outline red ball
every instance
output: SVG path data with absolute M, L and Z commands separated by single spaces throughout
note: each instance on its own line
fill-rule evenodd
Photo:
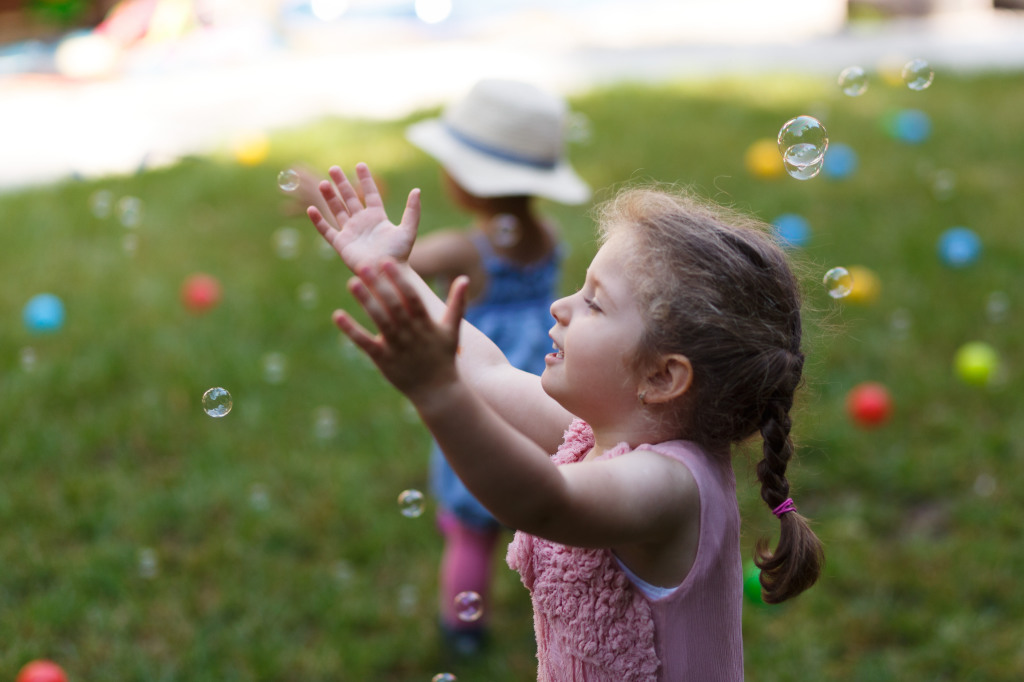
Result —
M 878 382 L 865 382 L 855 386 L 847 395 L 847 409 L 850 416 L 858 425 L 867 428 L 877 427 L 887 421 L 892 411 L 892 403 L 890 395 L 886 387 Z
M 16 682 L 67 682 L 67 676 L 61 667 L 55 663 L 47 660 L 36 660 L 28 663 L 21 668 L 16 678 Z
M 211 275 L 197 273 L 186 278 L 181 289 L 182 302 L 189 311 L 198 314 L 204 313 L 216 306 L 219 302 L 221 297 L 221 287 L 219 281 Z

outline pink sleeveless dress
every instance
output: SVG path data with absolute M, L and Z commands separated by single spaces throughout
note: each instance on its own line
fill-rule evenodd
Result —
M 693 475 L 699 490 L 701 515 L 698 549 L 694 564 L 683 583 L 666 596 L 652 600 L 633 584 L 610 550 L 569 547 L 518 531 L 508 548 L 508 566 L 519 572 L 532 597 L 537 648 L 539 682 L 739 682 L 744 678 L 741 625 L 743 573 L 739 542 L 740 524 L 733 471 L 728 456 L 712 458 L 691 441 L 672 441 L 638 448 L 654 451 L 684 463 Z M 580 461 L 594 445 L 593 432 L 585 422 L 576 419 L 566 431 L 564 442 L 552 459 L 558 465 Z M 609 459 L 632 451 L 625 442 L 601 456 Z

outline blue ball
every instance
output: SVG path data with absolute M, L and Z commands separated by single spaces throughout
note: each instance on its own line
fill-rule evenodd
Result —
M 31 333 L 49 333 L 57 331 L 62 327 L 65 315 L 64 306 L 60 298 L 52 294 L 44 293 L 32 297 L 25 306 L 23 310 L 23 320 L 26 327 Z
M 931 122 L 929 117 L 924 111 L 908 109 L 899 112 L 895 115 L 892 125 L 892 133 L 897 140 L 912 144 L 918 144 L 924 141 L 929 137 L 931 130 Z
M 805 245 L 809 239 L 810 235 L 810 228 L 808 222 L 802 216 L 792 213 L 788 213 L 777 216 L 773 222 L 777 234 L 782 241 L 784 246 L 791 247 L 800 247 Z
M 965 227 L 953 227 L 943 232 L 938 241 L 938 252 L 941 259 L 947 266 L 955 268 L 967 267 L 979 259 L 982 247 L 980 238 L 971 230 Z
M 829 145 L 826 151 L 822 170 L 826 176 L 835 179 L 842 179 L 848 177 L 855 171 L 858 164 L 858 157 L 850 146 L 840 143 L 835 143 Z

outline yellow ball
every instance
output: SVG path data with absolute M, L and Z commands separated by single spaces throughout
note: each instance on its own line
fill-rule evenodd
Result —
M 968 384 L 975 386 L 986 386 L 991 382 L 999 363 L 998 355 L 994 348 L 985 342 L 968 342 L 957 350 L 954 359 L 954 368 L 961 380 Z
M 852 280 L 852 287 L 850 293 L 842 301 L 850 303 L 868 305 L 873 303 L 878 299 L 881 289 L 881 283 L 877 275 L 867 267 L 854 265 L 847 268 Z
M 258 132 L 249 132 L 239 136 L 233 141 L 232 148 L 237 161 L 244 165 L 252 166 L 263 162 L 267 157 L 270 145 L 268 137 L 264 133 Z
M 767 179 L 777 177 L 783 174 L 784 170 L 781 154 L 778 149 L 778 144 L 776 140 L 768 138 L 764 138 L 755 141 L 746 151 L 744 162 L 748 171 L 756 177 Z

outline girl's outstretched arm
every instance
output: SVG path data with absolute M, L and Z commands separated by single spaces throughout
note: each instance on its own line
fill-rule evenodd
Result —
M 504 524 L 571 545 L 614 547 L 669 540 L 677 532 L 680 516 L 694 518 L 695 487 L 684 465 L 654 452 L 639 450 L 611 460 L 556 467 L 550 460 L 551 448 L 545 448 L 507 420 L 465 380 L 458 355 L 461 332 L 473 328 L 461 322 L 468 279 L 462 276 L 452 283 L 447 303 L 442 302 L 440 314 L 432 314 L 422 297 L 413 270 L 400 268 L 392 261 L 385 261 L 380 268 L 361 268 L 348 286 L 380 332 L 372 335 L 344 311 L 335 312 L 335 322 L 342 331 L 373 360 L 384 376 L 409 398 L 460 477 L 480 501 Z
M 336 220 L 337 227 L 329 224 L 315 207 L 309 207 L 309 216 L 320 233 L 335 249 L 350 268 L 364 281 L 372 281 L 384 275 L 380 264 L 386 263 L 392 277 L 400 275 L 415 292 L 417 299 L 431 318 L 441 320 L 447 306 L 423 279 L 408 266 L 407 259 L 416 235 L 419 219 L 419 194 L 417 189 L 410 193 L 401 222 L 396 226 L 388 220 L 374 182 L 365 164 L 359 164 L 356 169 L 365 199 L 364 204 L 344 174 L 336 166 L 330 170 L 337 189 L 328 181 L 321 182 L 321 191 Z M 456 352 L 458 370 L 473 390 L 507 421 L 550 454 L 556 449 L 572 416 L 542 390 L 538 377 L 514 368 L 491 340 L 467 322 L 461 321 L 459 327 L 459 345 Z M 362 290 L 357 279 L 351 285 L 357 297 Z M 346 314 L 336 313 L 335 321 L 340 325 Z M 373 306 L 373 298 L 361 302 Z

